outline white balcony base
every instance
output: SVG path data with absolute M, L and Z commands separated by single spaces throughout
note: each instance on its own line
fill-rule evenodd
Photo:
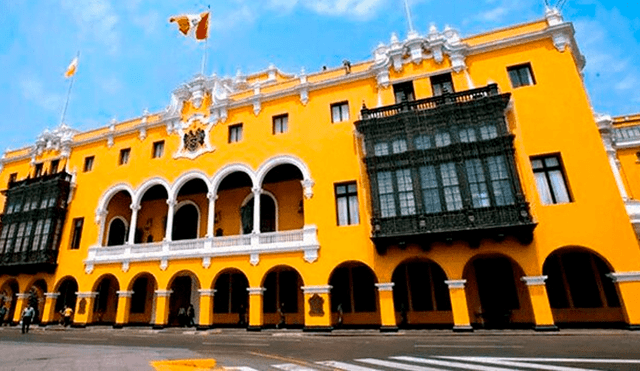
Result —
M 640 201 L 634 200 L 625 200 L 625 204 L 627 212 L 630 218 L 631 223 L 638 238 L 640 239 Z
M 91 273 L 96 265 L 120 263 L 124 272 L 128 271 L 130 262 L 159 261 L 161 270 L 166 270 L 170 261 L 181 259 L 202 259 L 203 268 L 209 268 L 212 258 L 242 255 L 248 255 L 251 265 L 258 265 L 261 254 L 267 254 L 293 252 L 303 252 L 305 261 L 312 263 L 316 261 L 318 257 L 319 243 L 317 237 L 317 228 L 314 224 L 299 230 L 283 231 L 245 235 L 241 235 L 174 241 L 113 246 L 93 246 L 89 248 L 89 253 L 85 262 L 85 270 L 87 274 Z

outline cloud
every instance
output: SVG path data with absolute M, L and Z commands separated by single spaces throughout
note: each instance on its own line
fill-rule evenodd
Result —
M 304 3 L 305 7 L 321 15 L 336 16 L 352 16 L 358 18 L 369 18 L 374 15 L 384 2 L 384 0 L 309 0 Z
M 257 18 L 257 14 L 254 10 L 255 8 L 245 4 L 239 8 L 235 10 L 228 13 L 220 14 L 213 12 L 211 18 L 210 25 L 211 29 L 216 30 L 225 30 L 239 24 L 243 25 L 248 23 L 252 23 Z
M 133 17 L 132 23 L 141 28 L 146 35 L 150 35 L 154 33 L 159 27 L 162 22 L 162 20 L 159 13 L 155 11 L 152 11 L 148 13 L 143 15 L 138 15 Z
M 98 81 L 98 85 L 106 92 L 113 95 L 114 94 L 118 93 L 123 88 L 123 84 L 119 79 L 114 76 L 110 76 L 112 77 L 100 78 Z
M 116 26 L 119 20 L 118 16 L 107 0 L 87 0 L 83 1 L 67 0 L 62 0 L 62 6 L 70 12 L 72 18 L 77 25 L 81 40 L 82 39 L 94 40 L 106 46 L 109 53 L 114 54 L 118 52 L 119 48 L 119 35 Z
M 61 95 L 48 92 L 45 89 L 42 82 L 36 77 L 29 75 L 20 80 L 19 83 L 20 90 L 24 99 L 35 103 L 42 108 L 49 111 L 56 112 L 62 108 L 63 100 Z
M 632 74 L 628 74 L 617 83 L 615 84 L 614 88 L 619 91 L 627 91 L 635 89 L 637 86 L 637 77 Z
M 509 13 L 509 9 L 503 6 L 499 6 L 497 7 L 492 9 L 488 11 L 482 12 L 478 15 L 478 19 L 487 22 L 495 22 L 500 20 L 506 15 Z

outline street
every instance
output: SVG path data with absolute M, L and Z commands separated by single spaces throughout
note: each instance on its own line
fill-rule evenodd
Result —
M 172 359 L 216 359 L 218 367 L 223 367 L 230 371 L 278 371 L 344 370 L 351 371 L 395 370 L 416 371 L 447 370 L 473 370 L 490 371 L 523 370 L 579 371 L 592 370 L 640 370 L 640 333 L 618 330 L 565 330 L 554 333 L 538 333 L 531 331 L 478 331 L 467 334 L 456 334 L 446 330 L 416 330 L 385 334 L 372 330 L 335 331 L 329 334 L 306 333 L 295 330 L 270 330 L 254 333 L 238 329 L 200 331 L 174 328 L 163 330 L 153 330 L 145 328 L 128 328 L 117 330 L 106 327 L 95 327 L 83 329 L 35 328 L 28 334 L 22 335 L 18 328 L 2 327 L 0 331 L 0 370 L 152 370 L 149 361 Z

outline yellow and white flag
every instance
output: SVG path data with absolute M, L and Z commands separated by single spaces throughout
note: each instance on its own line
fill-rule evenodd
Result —
M 188 37 L 190 36 L 195 38 L 196 40 L 201 41 L 207 39 L 208 35 L 209 17 L 209 12 L 205 12 L 200 14 L 189 14 L 173 16 L 169 20 L 170 23 L 175 22 L 178 26 L 180 31 L 183 35 Z
M 65 77 L 67 78 L 71 77 L 76 73 L 77 69 L 78 61 L 78 57 L 75 57 L 69 65 L 65 73 Z

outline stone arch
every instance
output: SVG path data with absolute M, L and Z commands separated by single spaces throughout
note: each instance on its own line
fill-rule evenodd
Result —
M 195 312 L 194 320 L 196 325 L 199 317 L 200 297 L 198 290 L 202 287 L 196 274 L 189 270 L 181 270 L 172 276 L 168 283 L 167 289 L 172 291 L 169 298 L 169 311 L 167 324 L 170 326 L 184 326 L 188 324 L 183 322 L 187 319 L 181 313 L 184 308 L 185 315 L 190 305 L 193 305 Z
M 55 288 L 55 292 L 59 293 L 57 300 L 56 298 L 55 312 L 59 313 L 63 310 L 66 305 L 75 311 L 76 299 L 77 301 L 78 284 L 75 278 L 71 276 L 64 276 L 56 283 Z
M 212 192 L 212 186 L 211 181 L 207 175 L 203 172 L 194 170 L 195 171 L 190 171 L 181 175 L 174 181 L 171 194 L 174 196 L 171 200 L 175 200 L 175 198 L 179 193 L 181 188 L 190 181 L 199 179 L 203 181 L 207 187 L 208 194 Z
M 126 243 L 127 239 L 127 234 L 129 227 L 129 222 L 123 217 L 118 215 L 110 219 L 107 225 L 107 229 L 106 233 L 107 239 L 106 246 L 122 245 L 122 244 Z M 122 233 L 122 243 L 114 243 L 120 241 L 120 238 L 115 234 L 120 232 L 120 225 L 113 225 L 113 223 L 118 221 L 122 223 L 123 230 Z M 117 233 L 114 228 L 112 231 L 112 226 L 118 229 Z M 114 234 L 112 237 L 112 233 Z
M 172 240 L 177 240 L 186 239 L 188 238 L 176 238 L 180 235 L 176 235 L 183 232 L 180 227 L 181 219 L 175 217 L 180 212 L 183 207 L 188 206 L 194 206 L 196 213 L 196 217 L 195 236 L 189 238 L 198 238 L 201 226 L 201 220 L 202 214 L 200 209 L 198 205 L 194 202 L 190 200 L 184 200 L 177 204 L 175 210 L 174 215 L 174 224 L 172 232 Z
M 262 203 L 263 199 L 267 197 L 272 201 L 274 206 L 273 215 L 273 220 L 274 220 L 272 228 L 267 226 L 265 232 L 278 231 L 279 223 L 278 225 L 279 218 L 278 201 L 273 193 L 265 190 L 263 190 L 261 196 L 261 227 L 260 229 L 262 233 L 263 226 L 270 224 L 270 219 L 264 218 L 266 216 L 270 217 L 269 213 L 269 209 L 266 207 L 266 203 Z M 243 200 L 241 204 L 241 210 L 246 207 L 248 203 L 252 202 L 254 199 L 254 193 L 249 193 Z M 251 233 L 253 226 L 253 212 L 252 207 L 250 211 L 251 218 L 250 229 L 247 233 Z M 240 230 L 242 231 L 245 229 L 243 225 L 243 220 L 240 220 Z
M 263 184 L 264 178 L 269 171 L 277 166 L 287 164 L 292 165 L 298 168 L 302 174 L 303 178 L 303 182 L 313 182 L 308 166 L 300 159 L 294 156 L 290 155 L 282 155 L 271 158 L 267 160 L 258 168 L 256 178 L 258 186 Z
M 465 289 L 471 322 L 478 326 L 488 328 L 530 327 L 534 322 L 532 305 L 526 284 L 520 279 L 525 276 L 524 270 L 520 264 L 511 257 L 501 253 L 484 253 L 475 255 L 468 260 L 463 270 L 463 277 L 466 281 Z
M 376 274 L 370 266 L 360 261 L 353 260 L 343 262 L 336 266 L 332 271 L 329 277 L 329 284 L 332 288 L 330 294 L 332 317 L 333 322 L 337 327 L 344 326 L 380 326 L 380 321 L 378 291 L 375 285 L 378 281 Z
M 155 292 L 158 288 L 158 283 L 157 279 L 152 273 L 146 272 L 141 272 L 133 277 L 128 284 L 127 291 L 132 292 L 130 309 L 129 310 L 129 324 L 149 324 L 153 322 L 155 317 L 155 301 L 156 297 Z
M 233 173 L 238 172 L 246 174 L 249 178 L 251 180 L 252 188 L 254 188 L 259 184 L 256 180 L 256 176 L 254 171 L 248 165 L 240 163 L 226 165 L 220 169 L 213 177 L 211 181 L 211 188 L 214 194 L 217 194 L 219 186 L 225 177 Z
M 543 265 L 543 275 L 547 276 L 545 283 L 554 320 L 559 326 L 584 326 L 590 324 L 607 324 L 611 326 L 624 322 L 624 314 L 621 306 L 622 302 L 613 281 L 608 275 L 615 271 L 608 260 L 594 250 L 580 246 L 566 246 L 554 250 L 545 259 Z
M 93 323 L 114 324 L 115 322 L 118 303 L 118 295 L 117 293 L 120 289 L 120 283 L 115 275 L 108 273 L 100 276 L 93 284 L 92 292 L 97 293 L 93 308 L 89 309 L 93 311 Z
M 20 292 L 20 287 L 18 282 L 15 278 L 10 278 L 4 282 L 0 288 L 0 305 L 7 307 L 7 312 L 5 316 L 5 321 L 10 324 L 13 319 L 16 309 L 17 300 L 17 296 Z
M 226 268 L 218 273 L 212 283 L 211 287 L 215 290 L 213 311 L 214 319 L 214 324 L 225 325 L 236 325 L 244 328 L 248 322 L 248 313 L 249 297 L 247 289 L 249 286 L 249 282 L 247 276 L 241 269 L 235 268 Z
M 288 265 L 277 265 L 268 270 L 263 276 L 261 286 L 266 290 L 263 294 L 263 302 L 264 322 L 265 326 L 274 325 L 277 327 L 295 327 L 304 325 L 304 296 L 301 287 L 305 286 L 301 274 L 294 268 Z
M 120 183 L 111 187 L 106 191 L 103 194 L 100 199 L 98 207 L 98 215 L 102 211 L 106 211 L 110 201 L 111 201 L 112 197 L 122 191 L 128 193 L 132 200 L 134 199 L 135 192 L 132 187 L 128 184 L 124 183 Z
M 43 278 L 35 278 L 26 286 L 27 288 L 26 292 L 28 295 L 27 299 L 29 304 L 35 309 L 35 315 L 32 323 L 38 323 L 41 321 L 44 308 L 46 300 L 45 293 L 47 293 L 48 286 L 46 280 Z
M 132 199 L 132 204 L 140 207 L 140 203 L 145 193 L 151 188 L 156 185 L 159 185 L 164 187 L 166 191 L 168 196 L 168 200 L 174 199 L 172 188 L 167 180 L 163 178 L 159 177 L 155 177 L 146 181 L 140 185 L 136 191 L 134 196 Z

